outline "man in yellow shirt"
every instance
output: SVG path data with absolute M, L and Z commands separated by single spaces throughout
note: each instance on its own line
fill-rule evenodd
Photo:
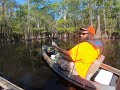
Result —
M 87 77 L 87 74 L 90 67 L 95 60 L 100 56 L 103 45 L 102 44 L 99 40 L 94 39 L 95 32 L 95 28 L 94 30 L 93 26 L 91 26 L 87 29 L 83 28 L 79 28 L 82 30 L 81 34 L 82 42 L 81 42 L 74 47 L 72 48 L 68 51 L 65 50 L 61 48 L 54 44 L 52 45 L 56 48 L 62 53 L 67 56 L 67 60 L 69 60 L 73 62 L 69 62 L 64 60 L 63 59 L 58 61 L 58 63 L 61 67 L 65 68 L 62 66 L 68 67 L 64 69 L 71 71 L 70 70 L 72 69 L 70 68 L 72 64 L 72 68 L 74 67 L 76 68 L 72 70 L 73 75 L 74 74 L 78 74 L 80 77 L 85 78 Z

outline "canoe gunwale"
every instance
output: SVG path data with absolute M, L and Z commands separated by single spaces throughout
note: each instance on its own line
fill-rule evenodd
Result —
M 115 68 L 110 66 L 103 63 L 102 63 L 100 67 L 104 69 L 112 72 L 117 75 L 120 75 L 120 70 L 119 70 Z

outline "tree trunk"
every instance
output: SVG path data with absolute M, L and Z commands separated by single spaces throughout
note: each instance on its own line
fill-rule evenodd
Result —
M 104 33 L 106 38 L 108 38 L 106 31 L 106 23 L 107 25 L 106 21 L 105 8 L 104 0 L 103 1 L 104 7 L 103 11 L 104 17 L 104 23 L 105 29 L 105 33 Z
M 89 0 L 89 5 L 88 3 L 89 7 L 88 5 L 89 9 L 90 22 L 90 25 L 93 25 L 92 16 L 92 9 L 91 4 L 91 0 Z
M 95 37 L 96 38 L 98 39 L 101 38 L 101 34 L 100 27 L 100 15 L 98 15 L 97 20 L 98 21 L 98 25 Z

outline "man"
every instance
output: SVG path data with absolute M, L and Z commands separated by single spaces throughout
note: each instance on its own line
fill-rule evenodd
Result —
M 74 47 L 68 51 L 65 50 L 59 47 L 53 43 L 53 46 L 56 48 L 62 53 L 67 56 L 67 60 L 69 60 L 75 63 L 73 64 L 71 64 L 71 63 L 67 61 L 61 60 L 58 62 L 60 64 L 66 62 L 64 63 L 68 66 L 70 65 L 74 66 L 73 65 L 75 66 L 75 70 L 73 68 L 72 72 L 74 75 L 74 71 L 76 70 L 78 75 L 83 78 L 86 78 L 90 67 L 95 60 L 101 55 L 102 47 L 103 47 L 101 42 L 99 40 L 95 40 L 94 38 L 95 32 L 95 28 L 94 30 L 93 26 L 88 26 L 90 27 L 86 29 L 84 28 L 80 28 L 80 30 L 82 30 L 81 36 L 82 42 L 81 42 Z M 68 68 L 67 70 L 69 70 Z M 67 62 L 69 63 L 66 63 Z

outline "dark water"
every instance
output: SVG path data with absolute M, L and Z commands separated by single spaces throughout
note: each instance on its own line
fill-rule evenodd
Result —
M 0 75 L 10 81 L 26 90 L 84 90 L 80 88 L 79 88 L 68 82 L 59 76 L 51 70 L 49 66 L 45 63 L 41 55 L 38 54 L 38 52 L 41 52 L 41 46 L 44 45 L 51 45 L 51 40 L 49 39 L 45 40 L 46 39 L 42 40 L 25 42 L 23 41 L 11 43 L 6 43 L 8 44 L 1 43 L 0 48 Z M 103 62 L 105 63 L 112 66 L 117 68 L 120 69 L 120 58 L 119 60 L 120 52 L 120 41 L 118 40 L 103 40 L 105 47 L 103 51 L 103 53 L 106 57 L 105 61 Z M 75 40 L 76 39 L 70 40 L 65 39 L 63 40 L 55 40 L 60 46 L 66 49 L 70 49 L 72 47 L 76 44 L 79 43 L 79 39 Z

